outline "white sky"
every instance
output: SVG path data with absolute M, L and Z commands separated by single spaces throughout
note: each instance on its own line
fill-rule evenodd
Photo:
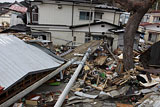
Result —
M 22 1 L 24 0 L 0 0 L 0 2 L 12 2 L 19 1 L 17 2 Z

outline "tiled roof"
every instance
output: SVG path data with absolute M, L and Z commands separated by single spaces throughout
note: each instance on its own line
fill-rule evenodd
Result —
M 144 22 L 146 23 L 141 23 L 140 26 L 144 26 L 153 25 L 160 25 L 160 23 L 152 23 Z
M 147 13 L 160 13 L 160 10 L 152 10 Z
M 8 8 L 11 10 L 24 13 L 27 12 L 27 8 L 25 7 L 20 6 L 16 4 L 15 4 L 10 7 Z

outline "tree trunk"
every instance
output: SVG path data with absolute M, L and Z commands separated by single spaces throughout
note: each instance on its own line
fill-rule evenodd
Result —
M 133 53 L 134 39 L 139 25 L 141 21 L 141 20 L 145 14 L 148 10 L 149 8 L 147 9 L 142 11 L 138 11 L 132 14 L 129 19 L 126 26 L 124 36 L 124 43 L 123 56 L 124 56 L 123 60 L 124 64 L 124 68 L 127 70 L 129 70 L 133 68 L 134 68 L 133 57 Z
M 125 70 L 129 70 L 133 68 L 134 68 L 133 57 L 133 50 L 134 40 L 136 33 L 136 32 L 141 21 L 141 20 L 145 14 L 149 9 L 157 0 L 113 0 L 115 6 L 117 3 L 121 6 L 120 7 L 129 12 L 133 12 L 133 13 L 129 19 L 126 26 L 124 36 L 124 46 L 123 53 L 124 59 L 123 57 L 124 66 Z M 101 1 L 105 2 L 104 1 L 108 2 L 108 0 L 98 0 Z

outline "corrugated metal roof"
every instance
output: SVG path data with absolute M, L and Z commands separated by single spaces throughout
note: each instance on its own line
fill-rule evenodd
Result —
M 12 35 L 1 34 L 0 37 L 0 86 L 7 88 L 29 73 L 36 71 L 44 70 L 54 68 L 60 66 L 63 62 L 47 54 L 34 46 L 27 44 L 23 41 Z
M 61 58 L 61 57 L 56 55 L 54 51 L 50 50 L 47 48 L 43 47 L 36 43 L 31 43 L 33 42 L 29 43 L 27 41 L 27 43 L 36 47 L 43 51 L 49 55 L 52 56 L 61 61 L 68 61 L 65 59 Z

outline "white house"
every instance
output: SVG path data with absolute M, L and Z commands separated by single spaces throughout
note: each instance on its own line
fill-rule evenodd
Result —
M 139 27 L 139 31 L 144 32 L 145 35 L 143 36 L 145 41 L 145 42 L 154 43 L 158 41 L 160 41 L 160 10 L 152 10 L 147 13 L 146 14 L 143 18 L 141 23 Z
M 145 42 L 155 43 L 156 42 L 160 41 L 160 23 L 141 23 L 139 29 L 139 30 L 144 32 L 145 33 L 144 38 Z
M 73 43 L 75 44 L 73 45 L 78 45 L 78 43 L 89 42 L 87 41 L 94 40 L 99 40 L 103 39 L 103 40 L 107 41 L 108 44 L 111 49 L 113 50 L 117 48 L 118 40 L 118 35 L 117 35 L 112 32 L 108 30 L 112 29 L 119 28 L 119 26 L 106 22 L 104 22 L 100 21 L 102 22 L 98 22 L 92 23 L 90 24 L 90 28 L 89 26 L 88 28 L 89 24 L 85 24 L 73 26 L 70 28 L 72 29 L 74 33 L 73 32 L 74 37 L 74 41 L 78 41 Z M 90 29 L 90 35 L 88 31 L 88 30 Z
M 10 25 L 11 17 L 11 12 L 10 11 L 6 11 L 6 13 L 1 14 L 0 17 L 0 26 L 7 27 L 11 26 Z
M 21 4 L 17 2 L 16 2 L 12 4 L 8 7 L 5 7 L 5 9 L 9 10 L 11 13 L 10 26 L 13 26 L 19 24 L 24 24 L 23 20 L 17 16 L 27 13 L 25 12 L 27 12 L 27 8 Z
M 20 16 L 18 15 L 25 14 L 27 10 L 27 8 L 20 4 L 21 3 L 16 2 L 12 4 L 5 4 L 1 6 L 0 7 L 0 25 L 5 24 L 7 24 L 8 27 L 11 26 L 19 24 L 24 24 L 22 19 L 17 17 Z
M 116 28 L 114 29 L 109 29 L 109 31 L 115 33 L 113 34 L 118 35 L 118 39 L 117 39 L 113 41 L 118 44 L 115 45 L 120 49 L 123 50 L 124 46 L 124 35 L 125 29 L 123 28 Z M 133 49 L 138 50 L 139 40 L 140 42 L 140 36 L 144 34 L 143 33 L 138 31 L 137 31 L 135 36 L 134 41 Z
M 9 11 L 4 9 L 4 7 L 6 7 L 10 5 L 10 3 L 0 3 L 0 27 L 3 27 L 1 28 L 5 27 L 9 27 L 11 16 L 11 12 Z
M 100 5 L 94 1 L 91 6 L 90 1 L 84 0 L 51 0 L 53 1 L 47 0 L 33 0 L 29 2 L 31 3 L 30 13 L 29 11 L 27 15 L 28 26 L 31 27 L 32 32 L 32 36 L 42 39 L 46 39 L 50 40 L 56 45 L 64 45 L 68 43 L 73 43 L 69 45 L 76 45 L 81 44 L 86 42 L 85 39 L 84 34 L 82 37 L 75 29 L 71 29 L 72 27 L 80 25 L 99 22 L 107 22 L 118 26 L 121 12 L 118 8 L 106 6 L 107 5 Z M 108 33 L 108 29 L 102 30 L 101 26 L 95 26 L 100 28 L 96 28 L 95 32 L 104 33 Z M 83 32 L 90 32 L 88 31 L 90 30 L 87 31 L 87 25 L 85 29 Z

